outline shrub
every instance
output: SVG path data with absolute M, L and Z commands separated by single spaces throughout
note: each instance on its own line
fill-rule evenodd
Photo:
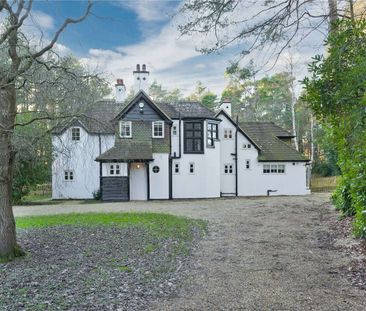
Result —
M 101 200 L 101 192 L 99 188 L 98 190 L 94 191 L 93 191 L 92 195 L 93 193 L 93 198 L 96 200 Z

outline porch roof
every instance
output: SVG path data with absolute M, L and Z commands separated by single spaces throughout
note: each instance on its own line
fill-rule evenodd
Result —
M 114 162 L 118 161 L 122 162 L 143 161 L 149 161 L 153 160 L 152 151 L 152 145 L 151 141 L 145 141 L 143 142 L 139 141 L 127 140 L 127 139 L 122 142 L 116 142 L 115 146 L 105 152 L 96 158 L 96 161 L 103 162 Z

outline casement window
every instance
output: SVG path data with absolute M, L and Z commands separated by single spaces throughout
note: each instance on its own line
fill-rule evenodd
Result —
M 184 152 L 187 153 L 204 153 L 203 144 L 203 122 L 201 121 L 185 121 L 184 124 Z
M 123 138 L 131 138 L 132 136 L 132 122 L 130 121 L 120 121 L 120 137 Z
M 71 130 L 71 137 L 72 141 L 80 141 L 80 128 L 78 127 L 73 127 Z
M 266 174 L 284 174 L 285 172 L 285 165 L 281 164 L 273 164 L 269 165 L 263 165 L 263 173 Z
M 152 123 L 152 137 L 155 138 L 164 138 L 164 122 L 162 121 L 156 121 Z
M 233 165 L 231 164 L 224 164 L 224 173 L 227 174 L 232 174 L 233 172 Z
M 120 175 L 121 171 L 120 165 L 118 164 L 110 164 L 109 169 L 109 175 Z
M 285 172 L 285 165 L 278 165 L 278 173 L 280 174 L 284 174 Z
M 263 173 L 265 174 L 269 174 L 270 172 L 270 165 L 263 165 Z
M 195 163 L 194 162 L 190 162 L 189 165 L 189 174 L 194 174 L 195 172 Z
M 208 123 L 207 126 L 207 145 L 210 146 L 214 146 L 214 141 L 217 140 L 218 136 L 218 125 L 214 123 Z
M 152 171 L 155 173 L 159 173 L 160 169 L 159 166 L 153 166 Z
M 179 174 L 180 172 L 180 162 L 179 164 L 178 162 L 174 164 L 174 174 Z
M 250 160 L 248 159 L 246 160 L 245 161 L 245 167 L 246 169 L 250 169 Z
M 177 135 L 177 127 L 175 124 L 172 128 L 172 135 L 175 136 Z
M 245 142 L 242 146 L 243 149 L 250 149 L 251 148 L 251 144 L 245 144 Z
M 224 139 L 232 139 L 233 137 L 233 130 L 231 129 L 224 129 Z
M 74 179 L 74 172 L 70 170 L 65 170 L 64 173 L 64 180 L 67 181 L 73 181 Z

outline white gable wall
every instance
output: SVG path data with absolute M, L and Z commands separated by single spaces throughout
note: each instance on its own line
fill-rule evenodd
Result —
M 52 136 L 52 142 L 54 150 L 54 160 L 52 166 L 52 199 L 88 199 L 93 198 L 93 192 L 99 189 L 99 163 L 94 161 L 99 154 L 99 139 L 98 135 L 90 135 L 80 126 L 80 141 L 71 141 L 71 127 L 59 136 Z M 115 135 L 101 135 L 101 151 L 102 153 L 114 146 Z M 64 181 L 65 170 L 73 171 L 74 181 Z
M 221 148 L 220 157 L 220 192 L 224 195 L 235 195 L 235 157 L 230 154 L 235 154 L 235 133 L 236 129 L 234 125 L 224 116 L 220 115 L 219 117 L 223 120 L 219 125 L 219 136 Z M 233 174 L 225 174 L 224 170 L 225 164 L 232 164 L 233 170 Z M 225 130 L 232 130 L 232 139 L 225 139 L 224 134 Z
M 304 195 L 310 193 L 306 186 L 306 167 L 305 162 L 278 162 L 272 163 L 262 162 L 258 162 L 258 151 L 250 141 L 240 132 L 238 132 L 238 196 L 263 196 L 267 195 L 267 190 L 278 190 L 275 192 L 270 193 L 270 195 Z M 219 135 L 221 143 L 220 173 L 221 177 L 221 191 L 224 195 L 230 193 L 235 193 L 235 160 L 231 153 L 235 153 L 235 127 L 225 116 L 221 115 L 219 117 L 222 121 L 219 126 Z M 285 164 L 285 174 L 263 174 L 263 166 L 266 164 Z M 233 174 L 224 174 L 224 166 L 229 163 L 233 163 Z M 224 139 L 224 129 L 233 129 L 233 139 Z M 246 169 L 246 160 L 250 160 L 250 168 Z M 243 148 L 243 144 L 250 144 L 252 148 Z
M 204 121 L 204 146 L 205 154 L 184 154 L 183 135 L 184 121 L 182 121 L 180 135 L 181 133 L 182 153 L 180 159 L 174 159 L 172 164 L 173 166 L 173 173 L 172 177 L 173 185 L 173 198 L 203 198 L 220 197 L 220 168 L 219 164 L 220 160 L 220 141 L 215 141 L 215 148 L 211 148 L 207 147 L 207 121 Z M 180 169 L 179 175 L 175 173 L 174 170 L 175 163 L 179 163 Z M 194 163 L 194 172 L 192 175 L 189 170 L 190 163 Z M 173 153 L 176 150 L 178 156 L 178 144 L 177 142 L 176 149 L 172 148 Z M 178 140 L 180 138 L 176 137 L 174 139 Z

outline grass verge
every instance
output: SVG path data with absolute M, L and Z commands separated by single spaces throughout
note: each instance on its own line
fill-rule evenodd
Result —
M 49 215 L 21 217 L 16 218 L 16 224 L 18 229 L 40 228 L 45 228 L 55 226 L 97 226 L 101 225 L 106 226 L 120 226 L 124 227 L 128 226 L 141 227 L 148 229 L 153 234 L 161 238 L 176 238 L 184 240 L 191 240 L 193 237 L 193 228 L 198 228 L 202 234 L 206 231 L 206 224 L 204 221 L 175 216 L 167 214 L 155 213 L 74 213 L 70 214 Z

